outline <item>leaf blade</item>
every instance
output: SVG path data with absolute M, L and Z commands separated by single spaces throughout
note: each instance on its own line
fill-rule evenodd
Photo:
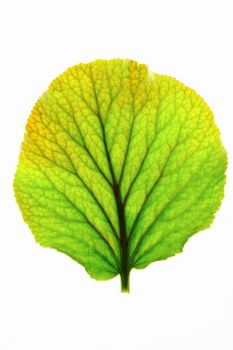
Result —
M 109 61 L 99 60 L 70 68 L 52 82 L 47 91 L 39 98 L 28 120 L 14 182 L 15 196 L 25 220 L 29 225 L 37 241 L 43 246 L 54 248 L 68 255 L 84 266 L 88 273 L 97 280 L 106 280 L 120 274 L 122 281 L 122 290 L 129 291 L 129 273 L 132 268 L 143 268 L 154 261 L 168 258 L 181 251 L 188 238 L 197 232 L 210 226 L 223 198 L 227 161 L 226 152 L 221 142 L 218 128 L 215 124 L 212 112 L 201 97 L 174 78 L 149 72 L 147 66 L 128 60 L 114 59 Z

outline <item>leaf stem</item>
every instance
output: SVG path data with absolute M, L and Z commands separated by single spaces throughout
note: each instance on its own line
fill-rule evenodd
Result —
M 129 293 L 130 291 L 130 280 L 129 275 L 130 277 L 130 272 L 128 271 L 127 270 L 124 274 L 122 271 L 121 276 L 121 292 L 124 293 Z

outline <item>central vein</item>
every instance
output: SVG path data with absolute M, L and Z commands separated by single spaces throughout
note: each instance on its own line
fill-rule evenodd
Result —
M 122 292 L 129 292 L 129 275 L 128 252 L 128 244 L 126 232 L 125 211 L 122 199 L 121 200 L 120 186 L 117 181 L 115 175 L 112 164 L 110 155 L 108 150 L 103 122 L 99 115 L 99 118 L 103 135 L 103 139 L 104 145 L 105 150 L 113 183 L 113 190 L 116 203 L 117 210 L 119 223 L 120 234 L 121 254 L 121 269 L 120 273 L 121 277 L 121 284 Z
M 93 86 L 94 94 L 98 111 L 97 116 L 99 120 L 102 132 L 103 139 L 105 151 L 110 171 L 112 179 L 112 186 L 114 194 L 116 204 L 119 223 L 120 235 L 120 239 L 121 261 L 120 271 L 121 281 L 121 292 L 129 292 L 129 276 L 130 270 L 129 272 L 128 251 L 128 242 L 126 232 L 125 212 L 125 208 L 122 199 L 121 200 L 120 185 L 116 179 L 112 163 L 107 144 L 104 124 L 100 114 L 100 107 L 99 105 L 94 82 L 92 74 L 92 69 L 91 72 L 91 79 Z

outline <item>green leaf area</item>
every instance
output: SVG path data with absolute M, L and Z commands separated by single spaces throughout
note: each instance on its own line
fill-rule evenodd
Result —
M 84 266 L 87 272 L 96 280 L 109 280 L 120 273 L 122 291 L 129 291 L 129 275 L 132 268 L 142 269 L 152 262 L 164 259 L 179 253 L 190 236 L 210 226 L 223 197 L 226 165 L 226 153 L 220 139 L 219 131 L 214 122 L 212 112 L 200 96 L 173 78 L 149 72 L 147 66 L 130 60 L 114 59 L 110 60 L 99 60 L 86 64 L 79 64 L 69 69 L 52 82 L 48 89 L 37 101 L 28 120 L 14 183 L 16 199 L 24 217 L 36 239 L 42 246 L 54 248 L 66 254 Z

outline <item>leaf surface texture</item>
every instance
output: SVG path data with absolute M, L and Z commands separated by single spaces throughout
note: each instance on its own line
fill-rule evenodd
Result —
M 15 195 L 24 218 L 37 240 L 42 246 L 54 248 L 66 254 L 84 266 L 87 272 L 96 280 L 107 280 L 119 274 L 127 277 L 132 268 L 143 268 L 154 261 L 165 259 L 180 252 L 188 238 L 199 231 L 209 227 L 222 200 L 225 181 L 226 153 L 220 139 L 219 130 L 215 124 L 211 110 L 199 95 L 173 78 L 149 72 L 147 66 L 130 60 L 115 59 L 111 60 L 99 60 L 86 64 L 79 64 L 67 70 L 52 82 L 48 89 L 37 101 L 28 120 L 14 183 Z

